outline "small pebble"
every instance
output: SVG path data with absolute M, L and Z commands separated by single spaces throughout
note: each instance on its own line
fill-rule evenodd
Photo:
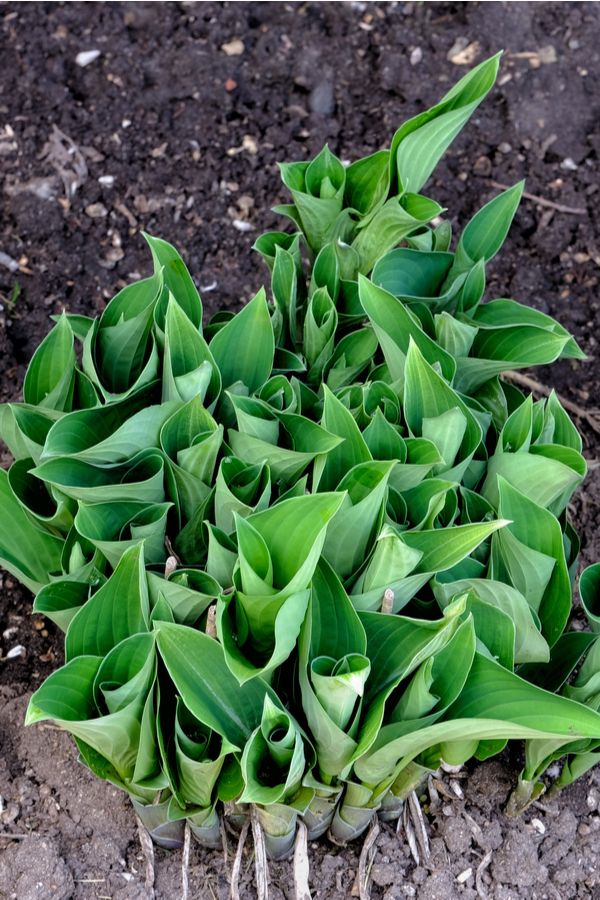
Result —
M 460 884 L 464 883 L 472 876 L 473 872 L 472 868 L 469 867 L 458 875 L 456 877 L 456 881 Z
M 92 50 L 88 51 L 83 51 L 77 54 L 75 61 L 77 65 L 83 68 L 87 66 L 96 60 L 101 54 L 101 50 Z
M 546 828 L 542 821 L 538 818 L 534 818 L 531 820 L 531 824 L 538 833 L 543 834 L 546 832 Z
M 512 145 L 506 141 L 502 141 L 498 146 L 498 148 L 499 152 L 505 155 L 511 152 L 512 150 Z
M 112 175 L 99 176 L 98 180 L 99 184 L 105 187 L 112 187 L 115 181 L 115 177 Z
M 410 58 L 410 65 L 415 66 L 422 61 L 423 55 L 422 49 L 420 47 L 416 47 L 411 51 Z
M 96 219 L 97 218 L 104 218 L 108 213 L 106 207 L 101 203 L 92 203 L 85 207 L 85 212 L 88 217 Z
M 578 169 L 578 165 L 577 165 L 572 158 L 568 157 L 561 162 L 560 167 L 565 170 L 570 171 L 574 171 Z
M 25 647 L 21 645 L 16 645 L 8 651 L 6 655 L 6 659 L 12 659 L 20 657 L 25 655 Z
M 238 231 L 243 232 L 248 232 L 253 230 L 253 226 L 248 222 L 238 219 L 234 219 L 232 224 Z
M 492 164 L 490 160 L 487 156 L 482 155 L 475 161 L 474 166 L 474 172 L 478 175 L 487 176 L 491 174 L 492 170 Z
M 537 54 L 540 62 L 543 64 L 551 64 L 557 62 L 557 55 L 556 50 L 553 45 L 549 45 L 539 49 Z
M 229 42 L 227 42 L 221 45 L 221 48 L 227 56 L 237 56 L 243 54 L 245 46 L 242 40 L 236 38 Z
M 0 252 L 0 265 L 8 269 L 9 271 L 14 272 L 18 271 L 19 267 L 19 263 L 14 259 L 4 252 Z
M 312 112 L 321 116 L 329 116 L 334 112 L 335 105 L 334 87 L 332 81 L 322 81 L 312 90 L 309 100 L 309 105 Z

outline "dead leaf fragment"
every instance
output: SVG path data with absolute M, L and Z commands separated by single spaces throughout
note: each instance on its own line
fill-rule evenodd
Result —
M 67 200 L 71 199 L 77 190 L 86 180 L 88 176 L 88 169 L 86 161 L 78 146 L 53 123 L 51 133 L 40 154 L 40 158 L 44 159 L 51 163 L 63 182 Z
M 474 62 L 478 55 L 480 50 L 480 45 L 478 41 L 469 42 L 468 38 L 462 37 L 457 39 L 447 54 L 447 59 L 456 65 L 470 65 Z

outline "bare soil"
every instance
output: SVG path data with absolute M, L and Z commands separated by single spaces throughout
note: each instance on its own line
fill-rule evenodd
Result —
M 464 70 L 461 59 L 479 60 L 503 47 L 506 51 L 499 84 L 437 171 L 429 190 L 462 223 L 502 185 L 527 177 L 527 192 L 549 202 L 524 201 L 505 249 L 493 265 L 488 296 L 511 296 L 552 314 L 573 331 L 590 356 L 585 364 L 565 362 L 535 376 L 590 412 L 600 403 L 599 323 L 600 230 L 598 160 L 600 149 L 600 7 L 594 3 L 35 3 L 0 3 L 0 306 L 0 399 L 18 399 L 27 360 L 50 326 L 49 315 L 64 309 L 93 314 L 128 280 L 150 269 L 141 230 L 162 236 L 179 246 L 202 290 L 206 308 L 241 305 L 266 277 L 250 248 L 253 238 L 276 223 L 268 207 L 283 199 L 275 161 L 309 158 L 326 142 L 343 158 L 351 159 L 384 145 L 400 121 L 435 101 Z M 30 615 L 31 598 L 6 574 L 0 584 L 0 656 L 20 645 L 24 654 L 0 662 L 0 898 L 6 900 L 146 899 L 145 864 L 130 806 L 117 790 L 97 781 L 79 764 L 69 738 L 46 725 L 25 730 L 22 724 L 27 697 L 61 660 L 60 638 L 50 623 Z M 596 771 L 550 804 L 540 803 L 515 822 L 502 811 L 521 762 L 516 751 L 466 772 L 459 785 L 463 797 L 425 806 L 433 850 L 428 866 L 415 866 L 403 836 L 382 825 L 371 874 L 372 898 L 473 898 L 600 898 L 600 775 Z M 312 896 L 338 900 L 352 895 L 361 847 L 310 846 Z M 600 558 L 600 436 L 582 419 L 591 472 L 573 510 L 583 538 L 582 564 Z M 227 898 L 234 845 L 229 840 L 228 857 L 191 848 L 189 898 Z M 156 898 L 181 897 L 181 855 L 155 852 Z M 291 864 L 271 864 L 271 898 L 294 897 Z M 251 840 L 242 865 L 240 897 L 255 897 Z M 101 54 L 84 68 L 76 63 L 77 54 L 94 49 Z M 240 54 L 222 45 L 241 39 Z

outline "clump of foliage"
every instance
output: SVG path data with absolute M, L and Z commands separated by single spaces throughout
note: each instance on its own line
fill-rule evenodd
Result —
M 599 569 L 588 569 L 580 586 L 592 631 L 568 631 L 579 542 L 567 516 L 568 501 L 586 474 L 580 436 L 555 395 L 538 402 L 501 377 L 506 371 L 583 356 L 572 336 L 548 316 L 508 298 L 484 301 L 486 263 L 499 251 L 523 192 L 521 183 L 492 199 L 466 224 L 455 244 L 441 205 L 419 193 L 443 153 L 493 85 L 499 61 L 495 56 L 468 73 L 437 105 L 403 124 L 385 149 L 345 167 L 327 147 L 314 160 L 280 167 L 293 202 L 277 209 L 292 221 L 293 232 L 267 232 L 255 244 L 271 272 L 270 296 L 262 288 L 239 313 L 219 312 L 204 328 L 201 300 L 182 259 L 170 244 L 147 235 L 155 272 L 118 292 L 98 318 L 63 314 L 34 354 L 24 381 L 24 401 L 1 407 L 0 431 L 15 460 L 0 474 L 0 556 L 2 564 L 36 594 L 34 608 L 65 630 L 65 663 L 32 696 L 26 722 L 50 720 L 74 735 L 83 762 L 95 773 L 126 791 L 157 842 L 177 847 L 185 820 L 198 840 L 212 847 L 220 841 L 220 804 L 235 823 L 255 809 L 272 856 L 289 853 L 300 817 L 312 838 L 328 832 L 341 843 L 362 834 L 375 813 L 393 820 L 410 792 L 431 769 L 497 754 L 511 738 L 526 739 L 526 765 L 511 804 L 520 809 L 542 789 L 541 777 L 551 761 L 566 758 L 558 784 L 566 784 L 595 762 L 600 751 Z

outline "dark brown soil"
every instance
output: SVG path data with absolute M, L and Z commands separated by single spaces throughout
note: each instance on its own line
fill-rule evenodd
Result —
M 493 265 L 489 296 L 512 296 L 553 314 L 575 333 L 590 356 L 587 364 L 563 364 L 535 375 L 590 411 L 600 396 L 598 349 L 600 252 L 598 157 L 600 150 L 600 7 L 594 3 L 71 3 L 1 3 L 0 150 L 3 209 L 0 227 L 0 337 L 0 399 L 18 398 L 26 364 L 55 311 L 98 311 L 125 281 L 148 271 L 150 260 L 139 231 L 145 229 L 177 244 L 204 293 L 205 307 L 236 306 L 253 294 L 265 275 L 249 248 L 255 236 L 276 222 L 268 207 L 282 198 L 275 161 L 309 157 L 326 141 L 343 158 L 355 158 L 386 143 L 400 121 L 435 101 L 465 69 L 451 60 L 461 40 L 477 61 L 502 47 L 506 50 L 499 85 L 437 171 L 429 190 L 461 223 L 498 188 L 526 175 L 528 192 L 577 211 L 573 214 L 525 200 L 505 250 Z M 60 661 L 60 641 L 49 623 L 30 617 L 30 599 L 5 575 L 0 614 L 0 653 L 22 644 L 24 655 L 0 663 L 0 897 L 33 900 L 145 898 L 143 858 L 132 813 L 121 795 L 79 766 L 65 735 L 44 726 L 26 730 L 21 725 L 28 695 Z M 600 775 L 594 773 L 550 805 L 536 807 L 515 823 L 501 812 L 519 765 L 509 757 L 476 768 L 461 783 L 466 796 L 429 811 L 433 855 L 428 867 L 415 867 L 403 839 L 383 827 L 371 875 L 373 898 L 549 898 L 600 897 Z M 360 848 L 311 847 L 312 896 L 340 900 L 351 895 Z M 582 420 L 592 471 L 574 509 L 583 537 L 583 562 L 600 558 L 599 436 Z M 190 898 L 227 897 L 232 845 L 229 859 L 191 849 Z M 156 861 L 156 896 L 162 900 L 181 896 L 180 855 L 158 851 Z M 271 866 L 271 897 L 293 897 L 290 863 Z M 242 866 L 241 897 L 254 897 L 250 850 Z M 65 161 L 57 160 L 55 127 L 73 142 Z M 77 53 L 98 49 L 101 55 L 85 68 L 76 64 Z M 241 38 L 242 53 L 229 56 L 221 45 Z

